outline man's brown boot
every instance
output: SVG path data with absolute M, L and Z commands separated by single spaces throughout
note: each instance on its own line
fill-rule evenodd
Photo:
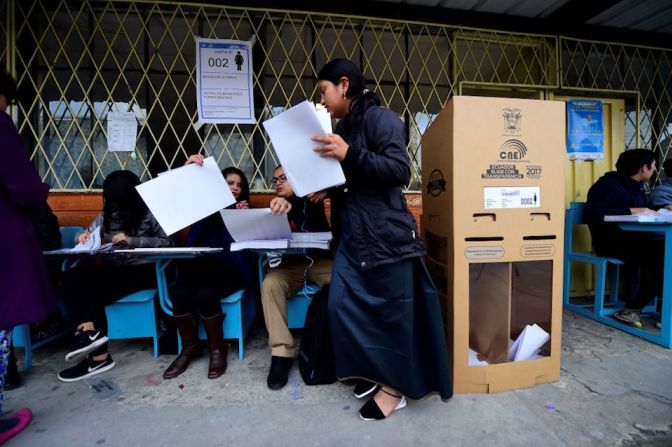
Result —
M 218 314 L 208 318 L 202 318 L 207 336 L 207 341 L 210 354 L 210 359 L 208 373 L 208 379 L 214 379 L 219 377 L 226 371 L 227 365 L 227 359 L 228 349 L 227 345 L 223 340 L 223 328 L 224 314 Z
M 163 373 L 163 379 L 171 379 L 177 377 L 185 371 L 192 360 L 201 356 L 202 352 L 195 319 L 194 314 L 186 314 L 173 317 L 181 339 L 182 349 L 177 357 Z

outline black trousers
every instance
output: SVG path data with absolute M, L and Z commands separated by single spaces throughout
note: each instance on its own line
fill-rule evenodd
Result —
M 176 284 L 170 288 L 169 294 L 172 302 L 174 315 L 196 314 L 198 312 L 202 316 L 207 318 L 221 313 L 220 300 L 245 286 L 241 275 L 236 267 L 226 263 L 218 262 L 216 258 L 205 257 L 181 261 L 178 265 Z
M 595 247 L 596 253 L 601 256 L 612 257 L 623 260 L 622 276 L 624 283 L 624 293 L 626 301 L 626 309 L 641 309 L 657 296 L 662 298 L 664 251 L 664 239 L 653 233 L 637 232 L 623 232 L 619 240 L 603 247 Z
M 96 257 L 89 259 L 81 259 L 77 267 L 64 271 L 62 279 L 64 298 L 71 314 L 78 324 L 90 321 L 94 323 L 96 329 L 106 334 L 108 329 L 105 311 L 105 306 L 115 302 L 125 296 L 143 289 L 156 288 L 156 275 L 153 263 L 134 265 L 118 265 L 107 260 Z

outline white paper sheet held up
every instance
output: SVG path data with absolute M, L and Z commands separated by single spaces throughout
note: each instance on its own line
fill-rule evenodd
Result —
M 170 235 L 234 203 L 235 200 L 226 182 L 213 158 L 209 157 L 204 160 L 203 166 L 192 164 L 175 169 L 140 185 L 136 188 L 154 216 L 165 232 Z
M 320 123 L 325 134 L 332 133 L 332 127 L 331 116 L 326 108 L 320 104 L 319 104 L 315 106 L 316 108 L 316 114 Z
M 109 112 L 107 115 L 107 138 L 109 151 L 120 151 L 131 152 L 135 150 L 137 135 L 137 121 L 134 112 Z
M 286 214 L 280 215 L 272 215 L 269 207 L 262 209 L 221 210 L 220 212 L 226 227 L 234 240 L 237 242 L 256 240 L 270 240 L 291 239 L 292 235 L 287 216 Z
M 314 107 L 309 101 L 305 101 L 262 123 L 265 128 L 292 187 L 297 196 L 304 197 L 305 195 L 345 183 L 345 177 L 339 162 L 334 158 L 322 157 L 312 149 L 318 145 L 310 138 L 326 133 Z

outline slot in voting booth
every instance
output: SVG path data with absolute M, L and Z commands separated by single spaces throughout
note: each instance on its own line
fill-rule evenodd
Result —
M 496 392 L 556 381 L 560 377 L 564 203 L 565 121 L 564 102 L 515 99 L 458 96 L 452 98 L 422 137 L 423 197 L 423 229 L 428 252 L 427 263 L 441 296 L 453 371 L 455 392 Z

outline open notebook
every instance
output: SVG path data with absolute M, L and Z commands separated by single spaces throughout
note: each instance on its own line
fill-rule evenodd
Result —
M 101 253 L 113 251 L 115 247 L 110 243 L 102 244 L 101 237 L 101 232 L 99 227 L 95 227 L 91 233 L 86 243 L 78 243 L 75 247 L 69 248 L 64 248 L 55 250 L 45 251 L 43 253 L 48 255 L 59 254 L 72 254 L 79 253 L 84 254 Z
M 292 239 L 249 240 L 245 241 L 235 242 L 231 244 L 231 251 L 237 251 L 245 249 L 258 249 L 262 250 L 281 249 L 318 249 L 327 250 L 329 249 L 332 236 L 331 232 L 311 232 L 306 233 L 291 233 Z

